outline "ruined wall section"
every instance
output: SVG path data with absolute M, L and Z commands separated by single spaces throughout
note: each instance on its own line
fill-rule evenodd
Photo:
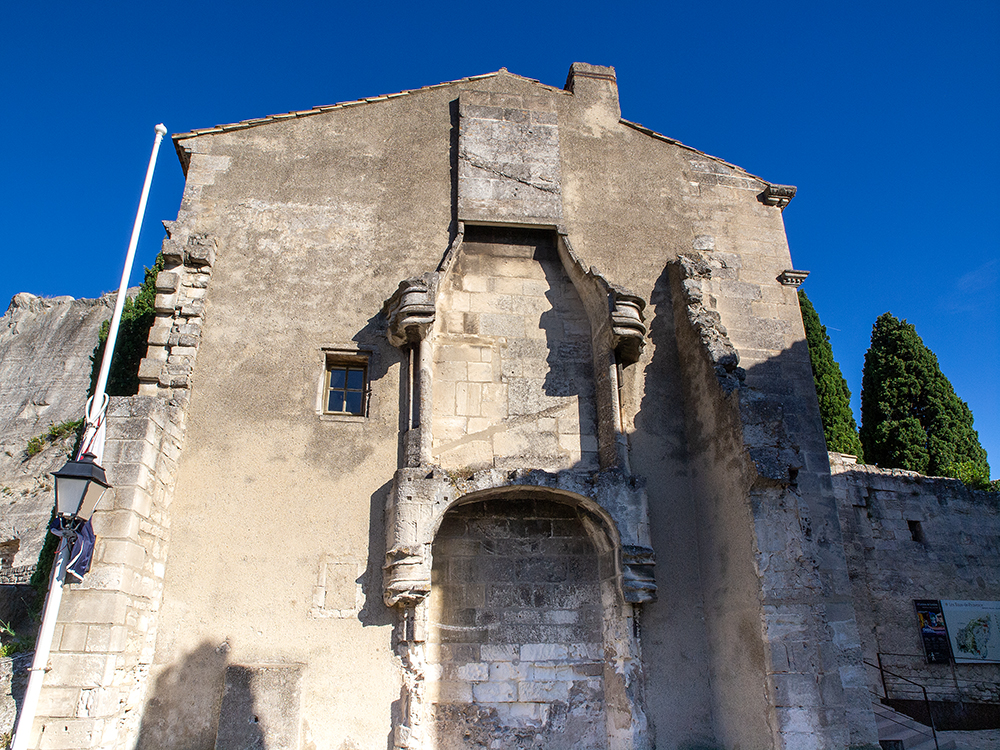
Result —
M 702 467 L 694 481 L 704 499 L 703 566 L 715 589 L 706 604 L 717 672 L 712 681 L 719 701 L 715 722 L 721 738 L 731 743 L 753 725 L 731 722 L 742 713 L 738 696 L 725 687 L 734 676 L 748 693 L 757 681 L 770 707 L 768 731 L 780 746 L 848 747 L 874 742 L 875 735 L 831 484 L 818 459 L 825 450 L 794 291 L 779 284 L 780 264 L 790 265 L 782 242 L 763 259 L 750 252 L 718 252 L 714 235 L 698 235 L 691 253 L 679 257 L 676 289 L 691 327 L 687 338 L 702 347 L 702 378 L 709 367 L 717 392 L 691 398 L 692 440 Z M 761 639 L 756 659 L 742 659 L 718 661 L 736 642 L 750 638 L 751 626 Z M 720 423 L 706 430 L 705 415 L 714 413 L 712 423 L 722 419 L 738 437 L 720 454 Z M 729 585 L 742 576 L 763 594 L 759 604 Z M 737 485 L 725 487 L 724 468 Z M 738 481 L 730 468 L 741 465 Z M 733 250 L 742 249 L 730 236 Z
M 768 705 L 766 678 L 767 656 L 761 629 L 760 580 L 754 561 L 753 521 L 747 498 L 753 474 L 743 448 L 737 396 L 731 389 L 727 395 L 717 382 L 716 362 L 707 355 L 709 348 L 697 328 L 685 322 L 677 326 L 677 344 L 686 377 L 685 410 L 690 421 L 691 488 L 698 501 L 698 555 L 708 647 L 706 657 L 709 666 L 713 739 L 726 746 L 773 747 L 773 717 Z M 692 306 L 684 291 L 679 273 L 674 280 L 675 310 L 682 321 Z
M 188 398 L 204 321 L 206 298 L 217 246 L 217 239 L 206 232 L 197 230 L 201 192 L 205 186 L 214 184 L 217 173 L 224 173 L 230 162 L 229 157 L 198 153 L 193 150 L 187 156 L 185 189 L 177 221 L 163 222 L 168 236 L 162 246 L 163 268 L 156 277 L 155 317 L 148 336 L 147 354 L 139 366 L 139 395 L 158 396 L 176 404 L 185 404 Z
M 852 457 L 830 452 L 830 460 L 865 660 L 876 664 L 880 653 L 885 668 L 925 686 L 931 700 L 1000 703 L 1000 664 L 927 664 L 914 610 L 915 599 L 999 600 L 1000 594 L 1000 498 L 997 494 L 970 490 L 960 480 L 923 476 L 914 472 L 859 464 Z M 879 694 L 882 689 L 877 670 L 868 668 L 869 689 Z M 907 688 L 891 677 L 890 688 Z
M 140 395 L 112 398 L 108 411 L 107 440 L 103 460 L 112 487 L 92 518 L 97 539 L 91 571 L 81 584 L 67 586 L 53 642 L 51 666 L 41 694 L 31 747 L 132 749 L 138 736 L 151 681 L 149 675 L 158 634 L 170 528 L 170 508 L 186 426 L 186 409 L 204 312 L 205 299 L 216 243 L 209 235 L 190 232 L 197 219 L 201 188 L 213 183 L 217 171 L 225 169 L 229 161 L 195 153 L 187 158 L 187 181 L 177 222 L 165 222 L 168 236 L 163 245 L 164 269 L 157 275 L 156 318 L 148 338 L 147 356 L 140 363 Z
M 574 91 L 573 101 L 558 99 L 565 230 L 582 260 L 599 268 L 610 283 L 628 288 L 649 300 L 650 344 L 625 382 L 622 397 L 634 471 L 650 478 L 650 515 L 658 565 L 687 572 L 666 582 L 674 588 L 643 614 L 648 658 L 677 632 L 690 650 L 711 661 L 710 685 L 694 675 L 687 681 L 696 688 L 649 710 L 658 727 L 671 726 L 673 736 L 706 737 L 727 744 L 844 747 L 875 742 L 876 735 L 861 670 L 859 646 L 807 353 L 794 289 L 777 280 L 791 265 L 779 209 L 790 195 L 734 166 L 620 119 L 613 69 L 574 65 L 568 86 Z M 683 601 L 691 620 L 705 615 L 709 634 L 669 626 L 661 603 Z M 688 277 L 699 285 L 697 301 L 663 269 L 680 269 L 679 255 L 699 254 L 702 268 Z M 667 655 L 663 671 L 649 675 L 667 695 L 666 675 L 676 669 Z M 689 696 L 710 693 L 701 703 L 713 706 L 711 719 L 699 713 Z M 694 300 L 703 324 L 688 318 Z M 765 590 L 763 605 L 753 592 Z
M 589 324 L 584 308 L 556 253 L 554 234 L 468 227 L 457 261 L 443 285 L 434 335 L 434 461 L 444 469 L 535 468 L 551 471 L 598 468 L 595 400 Z
M 139 726 L 157 632 L 170 525 L 169 510 L 176 467 L 183 439 L 184 417 L 182 410 L 154 397 L 113 397 L 108 409 L 108 436 L 104 458 L 111 487 L 95 513 L 93 523 L 97 539 L 91 571 L 82 583 L 67 585 L 55 630 L 50 664 L 39 700 L 38 711 L 29 747 L 46 748 L 124 750 L 133 746 Z

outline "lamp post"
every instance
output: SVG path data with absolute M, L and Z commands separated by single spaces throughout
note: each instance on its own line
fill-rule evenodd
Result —
M 61 538 L 46 600 L 27 687 L 10 750 L 27 750 L 35 713 L 47 665 L 71 552 L 81 530 L 90 520 L 100 500 L 110 486 L 100 463 L 103 459 L 106 410 L 109 400 L 106 387 L 140 231 L 160 143 L 167 130 L 163 124 L 155 126 L 155 138 L 135 219 L 94 395 L 87 402 L 84 431 L 78 455 L 53 474 L 55 486 L 57 522 L 50 531 Z

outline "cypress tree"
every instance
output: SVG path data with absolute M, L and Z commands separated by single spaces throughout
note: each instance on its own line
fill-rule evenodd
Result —
M 979 484 L 978 479 L 990 477 L 987 456 L 973 427 L 973 415 L 967 404 L 956 395 L 950 382 L 940 369 L 936 357 L 924 344 L 912 325 L 897 319 L 888 312 L 878 318 L 873 328 L 871 344 L 865 358 L 861 396 L 862 424 L 860 437 L 868 460 L 886 468 L 901 468 L 931 475 L 956 477 Z
M 824 431 L 828 450 L 855 455 L 864 462 L 862 445 L 858 437 L 856 424 L 850 406 L 851 394 L 838 364 L 834 358 L 829 336 L 813 306 L 804 291 L 799 290 L 798 294 Z

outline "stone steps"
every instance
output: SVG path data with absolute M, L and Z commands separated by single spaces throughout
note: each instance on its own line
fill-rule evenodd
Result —
M 931 728 L 918 722 L 913 719 L 882 704 L 877 702 L 873 704 L 880 743 L 886 741 L 896 741 L 903 750 L 956 750 L 956 744 L 952 741 L 943 742 L 939 740 L 936 746 Z

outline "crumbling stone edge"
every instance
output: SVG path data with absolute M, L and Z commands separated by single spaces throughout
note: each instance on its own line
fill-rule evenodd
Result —
M 737 350 L 729 339 L 727 330 L 722 323 L 720 314 L 715 310 L 709 282 L 712 276 L 712 265 L 701 254 L 693 253 L 678 255 L 676 264 L 680 277 L 680 283 L 683 293 L 687 319 L 698 336 L 709 358 L 723 392 L 728 394 L 740 388 L 745 378 L 745 371 L 739 367 L 740 358 Z

